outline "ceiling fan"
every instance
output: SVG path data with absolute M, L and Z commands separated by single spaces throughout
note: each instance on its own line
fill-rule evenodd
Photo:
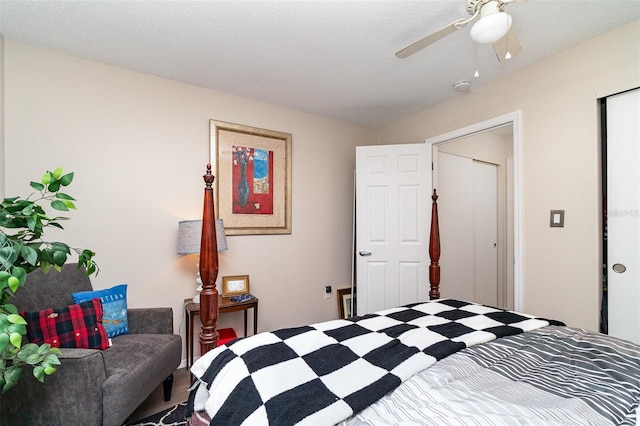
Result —
M 432 44 L 450 34 L 462 28 L 479 16 L 481 18 L 472 26 L 470 34 L 473 41 L 482 44 L 493 44 L 494 50 L 499 61 L 503 61 L 517 55 L 522 49 L 520 44 L 512 27 L 512 20 L 510 15 L 502 10 L 508 3 L 520 2 L 525 0 L 466 0 L 466 10 L 472 16 L 468 18 L 462 18 L 455 21 L 399 51 L 395 55 L 399 58 L 405 58 Z

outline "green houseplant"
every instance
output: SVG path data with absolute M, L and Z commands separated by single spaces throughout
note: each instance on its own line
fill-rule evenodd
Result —
M 0 206 L 0 385 L 3 394 L 16 384 L 25 366 L 32 366 L 33 374 L 40 382 L 44 382 L 45 376 L 53 374 L 60 363 L 57 356 L 61 351 L 46 344 L 38 345 L 31 343 L 23 344 L 23 338 L 26 334 L 26 321 L 20 316 L 16 307 L 10 303 L 11 297 L 25 285 L 29 273 L 39 267 L 46 273 L 52 268 L 59 270 L 67 261 L 73 250 L 78 255 L 78 267 L 84 266 L 88 275 L 99 272 L 97 266 L 93 260 L 95 253 L 90 250 L 73 248 L 63 242 L 50 242 L 43 239 L 44 231 L 48 228 L 64 229 L 60 223 L 68 217 L 49 217 L 40 203 L 48 202 L 51 208 L 58 211 L 68 211 L 76 208 L 73 202 L 74 198 L 60 191 L 73 182 L 73 172 L 64 175 L 61 167 L 52 172 L 46 171 L 39 182 L 31 181 L 30 185 L 34 192 L 27 198 L 16 197 L 5 198 Z

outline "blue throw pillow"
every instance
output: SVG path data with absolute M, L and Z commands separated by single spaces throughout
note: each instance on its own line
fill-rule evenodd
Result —
M 127 284 L 121 284 L 108 289 L 72 293 L 71 295 L 74 303 L 80 303 L 94 298 L 98 298 L 102 301 L 103 317 L 102 321 L 103 325 L 106 330 L 108 337 L 113 337 L 124 334 L 128 334 L 127 301 L 126 296 Z

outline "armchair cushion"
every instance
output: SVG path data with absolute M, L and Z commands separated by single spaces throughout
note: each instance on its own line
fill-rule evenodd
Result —
M 16 387 L 2 395 L 0 424 L 5 425 L 40 425 L 63 426 L 68 425 L 103 426 L 103 395 L 102 384 L 107 380 L 103 353 L 110 352 L 91 349 L 73 349 L 63 348 L 60 357 L 61 365 L 56 373 L 47 377 L 44 384 L 39 382 L 27 369 L 23 372 Z
M 95 298 L 99 298 L 102 302 L 103 312 L 103 324 L 107 332 L 108 337 L 115 337 L 115 336 L 128 333 L 127 300 L 127 284 L 121 284 L 114 287 L 107 289 L 92 291 L 77 292 L 70 294 L 75 304 Z
M 30 342 L 40 345 L 46 342 L 54 347 L 65 348 L 100 349 L 105 349 L 109 347 L 109 343 L 106 331 L 102 324 L 102 305 L 99 299 L 95 298 L 78 304 L 74 304 L 64 308 L 52 308 L 30 312 L 21 312 L 22 317 L 27 321 L 27 334 Z
M 173 334 L 173 313 L 172 308 L 166 307 L 158 307 L 154 308 L 128 308 L 129 333 L 133 334 Z

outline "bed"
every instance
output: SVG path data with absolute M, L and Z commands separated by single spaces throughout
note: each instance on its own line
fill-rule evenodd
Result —
M 465 301 L 440 298 L 440 243 L 438 227 L 437 196 L 434 190 L 430 234 L 429 300 L 356 317 L 261 333 L 220 346 L 216 346 L 217 294 L 215 287 L 217 261 L 211 169 L 207 167 L 200 269 L 203 285 L 201 296 L 202 331 L 200 338 L 202 355 L 190 369 L 195 378 L 188 395 L 189 425 L 332 425 L 353 426 L 376 425 L 638 425 L 640 394 L 640 346 L 605 335 L 565 326 L 557 321 Z

